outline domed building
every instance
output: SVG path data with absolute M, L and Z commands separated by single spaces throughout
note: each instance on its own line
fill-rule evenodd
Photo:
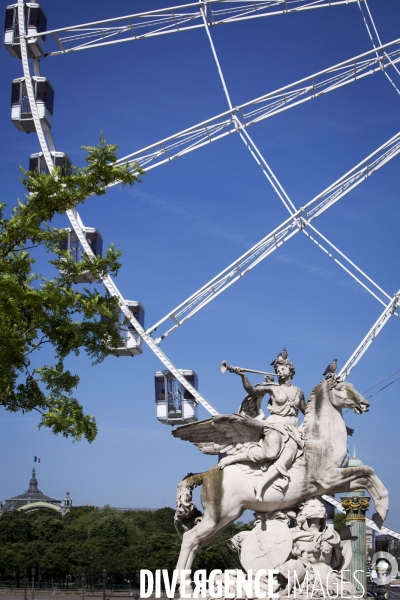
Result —
M 348 467 L 362 466 L 364 464 L 361 459 L 358 458 L 356 453 L 356 449 L 354 446 L 353 454 L 352 458 L 350 458 L 348 463 Z M 343 493 L 342 495 L 343 497 L 362 496 L 366 496 L 368 495 L 364 489 L 360 488 L 361 489 L 354 490 L 350 492 Z
M 36 473 L 35 468 L 33 468 L 28 490 L 21 494 L 5 500 L 5 501 L 1 506 L 1 513 L 10 512 L 14 510 L 33 510 L 43 508 L 54 510 L 62 514 L 66 514 L 72 505 L 72 501 L 68 491 L 65 499 L 61 501 L 53 497 L 44 494 L 38 487 L 38 482 L 36 478 Z

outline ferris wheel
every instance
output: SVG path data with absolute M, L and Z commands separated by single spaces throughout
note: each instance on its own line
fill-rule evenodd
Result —
M 225 97 L 226 111 L 122 157 L 116 162 L 130 164 L 133 171 L 138 163 L 147 172 L 236 133 L 289 215 L 285 220 L 229 265 L 150 327 L 144 326 L 144 307 L 138 302 L 125 299 L 110 276 L 104 277 L 103 282 L 109 293 L 118 299 L 122 315 L 129 323 L 125 330 L 125 344 L 113 352 L 119 356 L 137 356 L 141 354 L 143 341 L 163 364 L 164 370 L 155 373 L 155 397 L 157 405 L 157 417 L 160 422 L 173 425 L 197 420 L 197 404 L 201 405 L 212 415 L 220 414 L 198 391 L 196 372 L 177 369 L 160 347 L 163 341 L 251 270 L 274 253 L 297 234 L 303 234 L 383 306 L 382 312 L 341 369 L 340 376 L 345 379 L 392 316 L 399 316 L 400 290 L 391 296 L 316 228 L 315 220 L 400 153 L 400 132 L 392 137 L 317 195 L 301 207 L 294 204 L 251 136 L 249 128 L 264 120 L 380 72 L 400 96 L 400 38 L 383 45 L 366 0 L 205 0 L 51 30 L 47 29 L 47 18 L 43 7 L 36 3 L 19 1 L 6 7 L 5 45 L 13 57 L 21 59 L 22 76 L 13 80 L 11 118 L 18 130 L 37 134 L 41 151 L 30 156 L 30 168 L 50 173 L 54 165 L 68 171 L 71 163 L 66 155 L 56 149 L 52 134 L 54 87 L 41 71 L 40 60 L 101 47 L 120 44 L 197 29 L 204 30 Z M 239 105 L 233 104 L 213 40 L 213 27 L 298 12 L 314 11 L 325 8 L 332 10 L 343 4 L 358 6 L 361 20 L 367 31 L 371 42 L 370 50 Z M 102 235 L 93 227 L 85 226 L 77 210 L 68 210 L 67 215 L 71 224 L 64 246 L 78 262 L 84 252 L 91 258 L 102 253 Z M 155 338 L 155 332 L 161 329 L 163 333 Z M 86 283 L 84 276 L 77 283 Z
M 65 153 L 56 149 L 51 130 L 52 124 L 54 89 L 51 83 L 41 72 L 39 60 L 97 48 L 198 29 L 203 30 L 210 48 L 226 101 L 226 111 L 122 157 L 117 163 L 129 163 L 133 171 L 137 163 L 148 172 L 236 133 L 246 150 L 259 167 L 289 215 L 285 220 L 239 257 L 150 327 L 144 327 L 144 307 L 139 302 L 125 299 L 110 276 L 102 280 L 109 293 L 118 299 L 122 317 L 130 323 L 125 328 L 125 344 L 113 351 L 118 356 L 140 356 L 144 342 L 163 364 L 164 369 L 155 373 L 155 395 L 158 421 L 171 425 L 197 421 L 197 405 L 201 405 L 212 415 L 220 414 L 198 391 L 197 375 L 194 371 L 177 369 L 160 347 L 164 340 L 235 283 L 239 283 L 242 277 L 278 250 L 297 234 L 301 233 L 384 307 L 382 312 L 341 369 L 340 376 L 346 378 L 392 316 L 399 316 L 400 290 L 391 296 L 316 228 L 315 220 L 400 153 L 400 132 L 394 135 L 321 192 L 301 207 L 294 204 L 249 133 L 250 127 L 281 113 L 380 72 L 399 95 L 400 38 L 383 45 L 366 0 L 207 0 L 76 25 L 62 29 L 48 30 L 45 8 L 36 3 L 19 1 L 6 7 L 4 43 L 12 56 L 21 59 L 22 75 L 12 81 L 12 120 L 19 131 L 37 134 L 41 151 L 30 155 L 30 169 L 50 173 L 54 165 L 68 172 L 71 163 Z M 356 5 L 371 42 L 371 50 L 353 57 L 240 105 L 233 104 L 213 40 L 213 30 L 215 26 L 267 18 L 274 15 L 304 12 L 350 4 Z M 102 253 L 102 236 L 95 227 L 85 226 L 77 210 L 69 210 L 67 214 L 70 224 L 64 247 L 78 263 L 84 251 L 90 258 Z M 383 526 L 382 531 L 400 539 L 400 533 Z M 326 497 L 328 501 L 341 509 L 339 501 Z M 83 275 L 77 283 L 88 283 Z M 376 529 L 375 524 L 368 519 L 367 525 Z M 154 337 L 159 328 L 164 332 Z

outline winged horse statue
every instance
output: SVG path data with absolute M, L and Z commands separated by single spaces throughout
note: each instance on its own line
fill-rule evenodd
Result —
M 256 500 L 255 489 L 263 472 L 260 465 L 250 461 L 243 461 L 243 450 L 248 446 L 260 442 L 264 433 L 263 421 L 244 414 L 221 415 L 202 421 L 182 426 L 171 432 L 175 437 L 191 442 L 206 454 L 227 454 L 229 459 L 223 469 L 216 465 L 206 472 L 188 475 L 178 486 L 176 520 L 181 522 L 187 529 L 183 537 L 177 569 L 190 569 L 195 556 L 202 545 L 239 518 L 246 509 L 261 512 L 289 509 L 311 497 L 350 491 L 364 487 L 373 499 L 376 511 L 372 518 L 380 528 L 387 515 L 388 509 L 388 491 L 370 466 L 365 465 L 348 467 L 348 456 L 347 430 L 342 414 L 342 408 L 350 409 L 359 415 L 369 410 L 369 403 L 351 384 L 334 375 L 322 381 L 314 388 L 305 407 L 305 417 L 300 432 L 304 447 L 288 470 L 287 477 L 282 476 L 263 489 L 260 499 Z M 202 484 L 201 500 L 204 510 L 203 517 L 192 501 L 192 490 Z M 235 454 L 241 462 L 233 462 Z

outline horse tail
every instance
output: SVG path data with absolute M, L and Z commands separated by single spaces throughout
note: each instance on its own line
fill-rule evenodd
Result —
M 175 527 L 179 521 L 185 529 L 192 529 L 197 523 L 201 521 L 202 515 L 201 511 L 199 511 L 192 501 L 192 490 L 203 483 L 205 473 L 200 473 L 196 474 L 190 473 L 178 484 L 177 491 L 176 506 L 177 506 L 174 518 Z

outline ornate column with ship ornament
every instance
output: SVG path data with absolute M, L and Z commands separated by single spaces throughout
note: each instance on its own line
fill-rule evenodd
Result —
M 366 519 L 365 514 L 369 507 L 370 498 L 362 495 L 364 490 L 357 490 L 350 496 L 341 498 L 342 505 L 346 512 L 346 524 L 351 526 L 351 533 L 358 538 L 352 541 L 352 558 L 348 568 L 351 574 L 346 574 L 355 587 L 361 590 L 360 583 L 364 586 L 365 594 L 367 589 L 366 574 Z

